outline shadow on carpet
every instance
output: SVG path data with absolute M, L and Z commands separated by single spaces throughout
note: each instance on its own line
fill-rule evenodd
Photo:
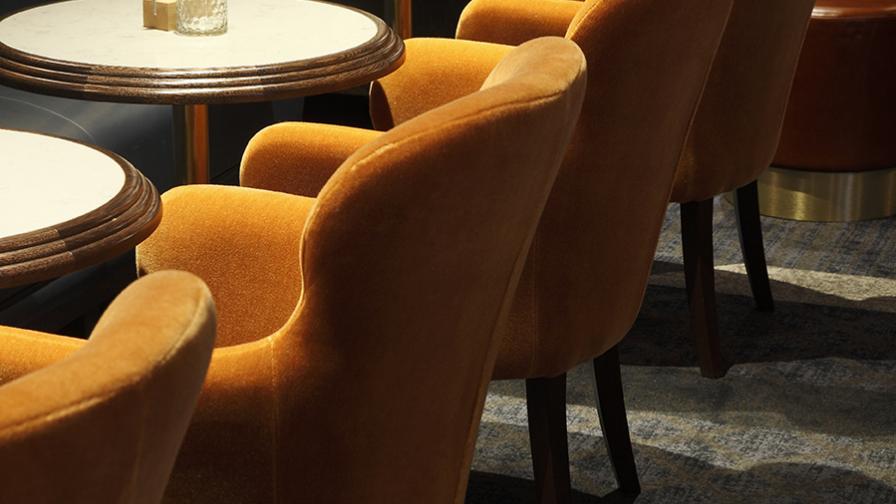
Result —
M 819 224 L 763 219 L 776 310 L 770 314 L 755 311 L 742 265 L 731 206 L 717 204 L 715 216 L 719 326 L 724 354 L 733 365 L 722 380 L 708 380 L 699 376 L 689 325 L 682 271 L 677 207 L 669 207 L 653 270 L 638 320 L 620 347 L 629 422 L 643 491 L 636 503 L 896 503 L 896 219 L 843 224 Z M 492 382 L 477 443 L 467 503 L 534 502 L 523 381 Z M 581 366 L 568 373 L 567 417 L 574 502 L 591 502 L 615 488 L 594 407 L 592 378 L 588 366 Z

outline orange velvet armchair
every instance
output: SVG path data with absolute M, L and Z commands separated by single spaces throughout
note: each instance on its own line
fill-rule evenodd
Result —
M 717 320 L 713 267 L 712 230 L 713 196 L 734 190 L 740 241 L 750 284 L 758 309 L 768 311 L 773 309 L 760 224 L 756 180 L 772 161 L 778 143 L 786 106 L 814 0 L 736 0 L 734 7 L 675 177 L 671 200 L 681 204 L 683 254 L 692 328 L 701 372 L 704 376 L 718 378 L 725 374 L 729 363 L 722 356 Z M 565 0 L 473 0 L 465 11 L 458 27 L 457 38 L 514 45 L 534 37 L 564 33 L 576 40 L 570 21 L 586 8 L 587 3 Z M 389 77 L 381 81 L 389 85 L 376 88 L 388 106 L 374 102 L 372 114 L 376 124 L 386 127 L 452 95 L 444 86 L 436 86 L 436 93 L 430 95 L 430 86 L 414 90 Z M 422 42 L 408 51 L 416 66 L 438 64 L 435 42 Z M 454 65 L 448 64 L 436 70 L 427 71 L 459 86 L 475 86 L 475 68 L 460 77 L 454 75 Z M 462 53 L 458 47 L 457 57 L 467 57 L 471 47 Z M 478 59 L 487 66 L 487 56 Z M 583 156 L 593 156 L 591 152 L 583 151 Z M 415 56 L 422 51 L 428 56 Z
M 584 57 L 576 45 L 557 37 L 532 41 L 507 54 L 475 92 L 382 133 L 325 125 L 287 123 L 264 129 L 249 143 L 242 168 L 243 183 L 263 178 L 277 190 L 315 187 L 306 197 L 247 187 L 184 186 L 164 194 L 165 215 L 158 230 L 138 248 L 138 267 L 144 273 L 175 266 L 195 273 L 208 282 L 220 309 L 218 347 L 165 499 L 169 502 L 461 503 L 464 496 L 479 421 L 506 315 L 538 221 L 584 99 L 586 72 Z
M 632 326 L 641 304 L 680 154 L 733 4 L 727 0 L 591 0 L 584 2 L 561 0 L 472 0 L 463 13 L 456 33 L 459 40 L 415 39 L 407 41 L 406 62 L 398 71 L 375 82 L 371 90 L 371 115 L 377 128 L 385 129 L 476 88 L 503 53 L 515 45 L 542 35 L 564 35 L 581 46 L 589 63 L 588 89 L 583 111 L 544 214 L 511 313 L 511 323 L 504 335 L 494 374 L 494 379 L 526 379 L 532 456 L 539 499 L 569 500 L 565 412 L 565 373 L 578 364 L 593 359 L 604 436 L 621 492 L 634 495 L 640 491 L 626 420 L 616 346 Z
M 705 377 L 718 378 L 724 376 L 729 365 L 723 357 L 718 333 L 714 281 L 712 221 L 714 196 L 735 190 L 735 203 L 740 242 L 751 289 L 758 308 L 769 312 L 774 307 L 767 271 L 760 221 L 756 178 L 771 164 L 777 148 L 789 95 L 813 6 L 815 0 L 736 0 L 723 40 L 687 142 L 676 176 L 671 201 L 680 203 L 683 257 L 692 328 L 701 372 Z
M 101 318 L 88 341 L 0 326 L 0 485 L 0 502 L 38 504 L 159 503 L 195 405 L 214 346 L 215 315 L 210 293 L 200 279 L 182 272 L 160 272 L 137 281 L 118 296 Z
M 636 495 L 640 489 L 630 441 L 621 384 L 617 345 L 633 324 L 640 307 L 680 154 L 731 9 L 731 2 L 714 0 L 611 0 L 522 2 L 518 0 L 475 0 L 466 7 L 456 33 L 459 40 L 418 39 L 408 41 L 406 64 L 396 72 L 375 82 L 371 90 L 371 115 L 377 128 L 389 128 L 478 85 L 503 51 L 530 38 L 548 34 L 565 36 L 581 46 L 589 62 L 588 88 L 582 115 L 545 211 L 513 306 L 509 330 L 505 332 L 495 368 L 495 379 L 526 379 L 532 457 L 539 499 L 569 501 L 569 474 L 566 439 L 565 390 L 566 372 L 577 364 L 593 359 L 601 421 L 605 440 L 621 492 Z

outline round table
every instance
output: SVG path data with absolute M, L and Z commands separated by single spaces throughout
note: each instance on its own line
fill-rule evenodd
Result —
M 75 141 L 29 132 L 0 129 L 0 150 L 3 154 L 0 164 L 0 289 L 48 280 L 112 258 L 132 248 L 152 233 L 161 219 L 159 195 L 153 185 L 127 161 L 113 153 Z
M 175 105 L 176 131 L 187 147 L 177 164 L 182 183 L 208 182 L 208 132 L 207 105 L 269 101 L 331 92 L 355 87 L 390 73 L 403 62 L 404 46 L 400 38 L 379 18 L 359 10 L 331 3 L 303 0 L 229 0 L 228 33 L 216 36 L 199 37 L 143 28 L 141 2 L 116 0 L 72 0 L 37 7 L 12 14 L 0 20 L 0 82 L 34 92 L 92 100 Z

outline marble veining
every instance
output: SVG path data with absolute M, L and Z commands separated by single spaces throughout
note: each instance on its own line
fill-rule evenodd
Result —
M 0 129 L 0 150 L 3 154 L 0 164 L 0 238 L 33 231 L 65 222 L 94 210 L 112 199 L 123 187 L 125 180 L 124 171 L 116 161 L 99 151 L 75 142 L 38 134 Z
M 377 24 L 362 13 L 336 5 L 304 0 L 229 0 L 229 25 L 227 34 L 203 37 L 181 35 L 171 32 L 142 28 L 142 4 L 135 0 L 72 0 L 38 7 L 13 15 L 0 22 L 0 42 L 20 51 L 53 59 L 93 65 L 174 69 L 203 69 L 278 64 L 326 56 L 351 49 L 371 40 L 377 33 Z

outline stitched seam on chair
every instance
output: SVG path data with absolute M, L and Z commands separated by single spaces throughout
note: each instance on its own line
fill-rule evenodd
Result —
M 306 295 L 308 283 L 304 269 L 304 261 L 306 245 L 305 237 L 305 233 L 312 218 L 317 213 L 318 201 L 316 201 L 311 210 L 307 214 L 303 225 L 303 229 L 299 244 L 300 250 L 299 264 L 301 281 L 302 282 L 297 305 L 287 322 L 277 331 L 271 337 L 275 336 L 285 328 L 291 328 L 293 324 L 301 315 L 307 297 Z
M 274 347 L 273 349 L 273 335 L 267 337 L 269 350 L 270 377 L 272 396 L 272 408 L 271 417 L 272 425 L 271 429 L 272 435 L 271 463 L 272 471 L 272 481 L 273 503 L 278 503 L 278 481 L 277 461 L 279 450 L 279 425 L 279 400 L 280 396 L 277 389 L 277 384 L 275 376 Z
M 115 392 L 94 396 L 83 400 L 67 407 L 42 416 L 30 418 L 12 425 L 0 431 L 0 438 L 9 435 L 13 435 L 22 430 L 26 429 L 35 422 L 43 420 L 51 421 L 57 418 L 66 416 L 72 413 L 76 413 L 82 410 L 89 408 L 97 403 L 102 402 L 110 397 L 115 395 Z
M 603 5 L 604 1 L 597 1 L 578 19 L 574 26 L 570 26 L 567 32 L 570 38 L 574 36 L 585 19 L 599 6 Z
M 373 151 L 354 163 L 353 168 L 362 166 L 376 156 L 385 151 L 397 148 L 407 143 L 416 142 L 419 138 L 429 135 L 438 133 L 447 128 L 463 122 L 471 121 L 491 113 L 498 113 L 517 109 L 527 105 L 532 105 L 547 102 L 563 95 L 567 90 L 561 90 L 535 99 L 514 101 L 505 103 L 459 117 L 445 123 L 407 137 L 403 138 L 396 142 L 383 145 Z M 308 216 L 302 236 L 302 244 L 300 252 L 300 265 L 303 271 L 303 287 L 311 284 L 304 273 L 305 267 L 305 235 L 308 229 L 308 223 L 312 222 L 320 211 L 320 204 L 315 204 Z M 336 185 L 329 189 L 328 193 L 334 191 L 346 182 L 337 181 Z
M 90 396 L 51 412 L 30 417 L 8 426 L 0 430 L 0 435 L 10 435 L 27 428 L 39 421 L 52 421 L 81 411 L 118 394 L 123 390 L 147 381 L 184 345 L 183 336 L 191 331 L 198 323 L 199 318 L 197 315 L 201 310 L 205 303 L 198 303 L 189 324 L 172 347 L 152 366 L 146 374 L 123 384 L 105 393 Z
M 472 120 L 491 113 L 497 113 L 520 108 L 525 105 L 538 104 L 549 101 L 563 95 L 566 90 L 562 90 L 532 100 L 521 100 L 504 103 L 484 110 L 480 110 L 470 114 L 458 117 L 440 125 L 401 139 L 397 142 L 388 144 L 381 146 L 354 164 L 355 167 L 366 162 L 371 158 L 386 149 L 396 148 L 406 143 L 414 141 L 423 136 L 435 133 L 461 122 Z
M 470 412 L 468 424 L 469 426 L 467 433 L 467 443 L 472 440 L 475 447 L 475 435 L 478 431 L 481 422 L 474 421 L 477 410 L 482 411 L 478 402 Z M 487 370 L 484 368 L 480 376 L 479 385 L 477 389 L 477 400 L 481 397 L 484 404 L 488 387 L 491 381 L 491 375 L 486 380 Z M 456 477 L 458 487 L 455 491 L 455 503 L 457 499 L 465 494 L 460 484 L 464 477 L 469 470 L 461 467 L 460 472 Z M 508 310 L 512 309 L 512 296 L 510 296 L 512 285 L 512 273 L 505 286 L 503 294 L 503 299 L 510 303 Z M 494 368 L 494 362 L 500 349 L 500 341 L 495 341 L 490 351 L 489 358 L 493 361 L 492 372 Z M 500 317 L 497 317 L 490 333 L 493 340 L 501 336 L 496 334 L 500 326 Z M 514 262 L 515 266 L 519 264 L 521 257 L 526 251 L 525 247 L 521 247 Z M 525 263 L 520 267 L 525 269 Z M 521 269 L 520 275 L 523 274 Z M 533 237 L 533 245 L 534 243 L 534 235 Z M 546 205 L 545 203 L 542 208 Z
M 676 168 L 678 168 L 686 154 L 688 142 L 690 138 L 690 132 L 696 120 L 705 91 L 709 84 L 709 79 L 711 75 L 714 62 L 717 57 L 720 50 L 731 14 L 733 10 L 733 2 L 729 7 L 726 21 L 726 25 L 718 35 L 716 47 L 704 73 L 703 84 L 700 91 L 694 98 L 691 104 L 692 112 L 686 130 L 686 132 L 679 148 L 677 159 Z M 678 175 L 673 175 L 673 181 L 669 187 L 666 199 L 670 200 L 675 189 L 675 177 Z M 644 288 L 646 292 L 646 284 Z
M 530 361 L 529 369 L 527 374 L 531 375 L 534 371 L 536 367 L 537 355 L 540 349 L 540 318 L 539 289 L 540 258 L 538 257 L 539 249 L 539 234 L 536 227 L 535 235 L 529 252 L 530 256 L 526 261 L 532 264 L 533 286 L 532 298 L 534 311 L 534 319 L 533 323 L 534 329 L 534 345 Z
M 147 405 L 145 394 L 145 386 L 141 386 L 141 411 L 139 435 L 136 446 L 135 458 L 129 487 L 131 491 L 130 496 L 132 500 L 136 494 L 138 477 L 140 470 L 144 448 Z

